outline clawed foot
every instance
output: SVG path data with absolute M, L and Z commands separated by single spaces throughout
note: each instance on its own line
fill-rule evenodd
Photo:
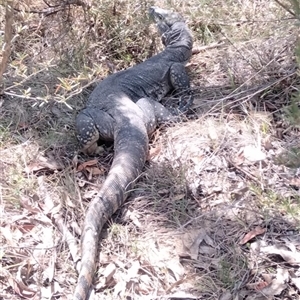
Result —
M 193 102 L 193 98 L 192 95 L 188 95 L 186 96 L 182 96 L 179 101 L 179 103 L 178 110 L 182 112 L 180 113 L 186 113 L 189 109 L 191 106 Z
M 102 146 L 98 146 L 97 142 L 93 143 L 92 145 L 88 145 L 88 147 L 84 147 L 82 150 L 82 152 L 88 155 L 98 155 L 102 153 L 103 153 L 104 149 Z

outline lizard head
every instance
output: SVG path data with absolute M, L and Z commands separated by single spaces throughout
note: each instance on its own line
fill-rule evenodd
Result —
M 152 18 L 156 24 L 161 34 L 162 35 L 171 29 L 174 24 L 178 22 L 184 22 L 183 18 L 179 13 L 173 12 L 169 10 L 162 9 L 158 7 L 154 6 L 153 6 L 149 8 L 149 14 L 150 18 Z
M 166 47 L 170 47 L 174 48 L 179 47 L 184 47 L 190 50 L 192 49 L 192 43 L 193 45 L 192 37 L 188 29 L 182 16 L 178 13 L 168 10 L 162 9 L 155 6 L 149 7 L 149 12 L 150 18 L 152 18 L 156 24 L 161 35 L 162 42 Z

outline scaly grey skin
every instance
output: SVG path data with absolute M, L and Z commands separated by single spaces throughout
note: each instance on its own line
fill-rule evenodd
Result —
M 78 282 L 74 294 L 74 300 L 84 300 L 88 299 L 96 267 L 97 247 L 100 233 L 104 224 L 124 202 L 136 179 L 141 172 L 148 154 L 148 135 L 152 133 L 160 122 L 171 120 L 175 117 L 163 106 L 159 102 L 169 91 L 183 92 L 187 93 L 187 100 L 180 103 L 179 108 L 183 111 L 187 110 L 193 100 L 190 90 L 189 80 L 183 64 L 192 56 L 192 37 L 182 17 L 177 13 L 152 6 L 149 10 L 149 14 L 156 23 L 165 46 L 165 50 L 140 64 L 112 75 L 103 80 L 94 90 L 88 100 L 87 107 L 78 114 L 76 121 L 78 136 L 84 151 L 90 154 L 97 152 L 97 140 L 114 140 L 114 159 L 109 173 L 98 194 L 91 202 L 87 211 L 81 239 L 81 252 L 82 256 Z

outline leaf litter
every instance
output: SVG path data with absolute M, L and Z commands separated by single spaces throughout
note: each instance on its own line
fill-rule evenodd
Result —
M 293 38 L 288 34 L 282 39 L 272 33 L 271 37 L 262 38 L 258 36 L 246 42 L 223 43 L 222 47 L 206 49 L 192 59 L 189 69 L 193 78 L 195 101 L 194 109 L 199 119 L 163 127 L 156 132 L 150 151 L 150 161 L 130 199 L 109 223 L 102 233 L 97 276 L 95 280 L 95 298 L 116 299 L 277 299 L 299 299 L 299 227 L 298 162 L 292 152 L 299 137 L 299 131 L 286 125 L 280 116 L 289 89 L 296 89 L 297 83 L 293 65 L 290 61 Z M 79 260 L 79 238 L 85 209 L 103 181 L 111 160 L 111 153 L 102 153 L 100 157 L 92 160 L 81 156 L 72 159 L 65 146 L 67 139 L 51 141 L 51 151 L 41 152 L 40 145 L 30 142 L 35 139 L 28 130 L 32 124 L 25 120 L 16 125 L 27 142 L 5 146 L 1 151 L 0 163 L 5 175 L 0 174 L 4 203 L 1 212 L 5 217 L 1 220 L 1 283 L 4 288 L 0 293 L 3 298 L 49 299 L 53 297 L 69 299 L 77 278 L 74 268 Z M 199 29 L 203 25 L 191 17 L 190 23 Z M 247 23 L 234 27 L 239 34 Z M 48 116 L 48 111 L 40 109 L 39 114 Z M 260 23 L 250 29 L 259 32 Z M 59 120 L 63 113 L 55 105 L 57 111 Z M 246 10 L 250 9 L 252 4 L 246 1 Z M 21 170 L 20 174 L 13 174 L 12 169 Z M 4 109 L 6 102 L 0 103 Z

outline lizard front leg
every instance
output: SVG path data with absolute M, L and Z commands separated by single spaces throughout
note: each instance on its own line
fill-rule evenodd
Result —
M 180 94 L 179 106 L 178 108 L 181 112 L 185 112 L 189 109 L 193 102 L 193 95 L 190 86 L 190 82 L 189 77 L 187 73 L 183 64 L 179 63 L 173 63 L 170 69 L 170 81 L 175 91 Z

